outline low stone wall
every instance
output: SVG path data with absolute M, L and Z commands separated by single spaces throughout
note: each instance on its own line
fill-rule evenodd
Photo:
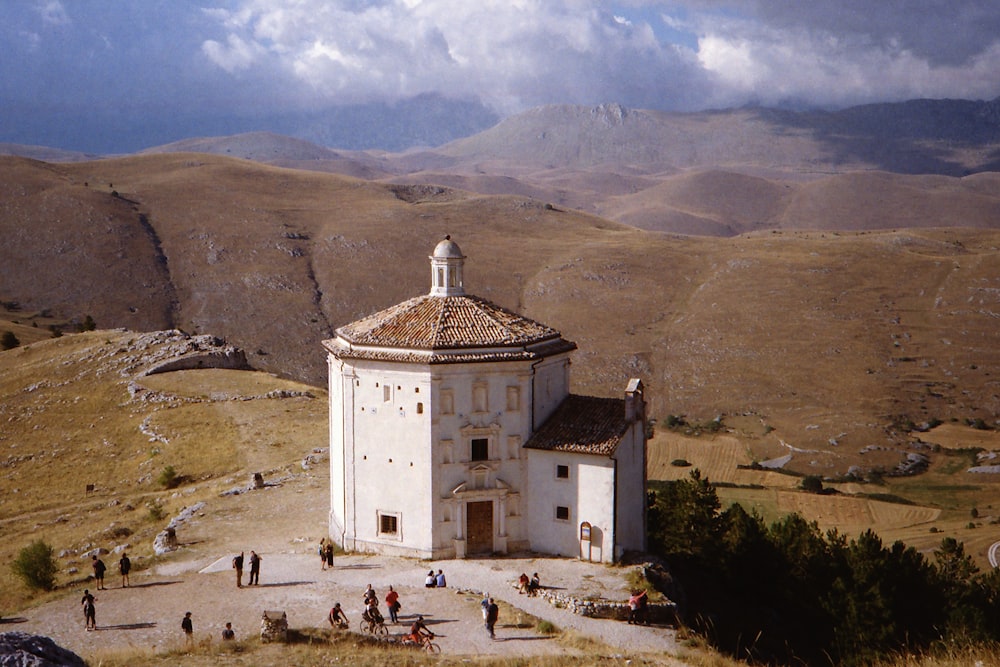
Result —
M 627 602 L 621 602 L 605 600 L 592 600 L 580 598 L 554 590 L 549 590 L 542 587 L 537 594 L 554 606 L 566 609 L 575 614 L 587 617 L 626 621 L 629 615 L 629 607 Z M 665 602 L 647 604 L 647 616 L 650 623 L 663 624 L 674 624 L 676 617 L 676 604 L 670 601 Z M 519 588 L 515 582 L 514 587 Z

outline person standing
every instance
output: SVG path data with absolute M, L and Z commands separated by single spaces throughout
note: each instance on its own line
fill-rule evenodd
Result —
M 244 553 L 241 552 L 233 558 L 232 565 L 236 572 L 236 582 L 238 588 L 242 588 L 242 581 L 244 562 Z
M 104 578 L 106 567 L 102 560 L 101 561 L 96 554 L 92 556 L 92 566 L 98 590 L 104 590 Z
M 493 598 L 489 598 L 486 613 L 486 628 L 490 635 L 491 639 L 496 639 L 494 629 L 498 619 L 498 607 Z
M 259 585 L 259 577 L 261 557 L 252 550 L 249 558 L 250 570 L 249 585 Z
M 85 619 L 85 627 L 87 631 L 96 630 L 96 609 L 95 604 L 96 598 L 90 593 L 88 589 L 85 589 L 81 602 L 83 608 Z
M 185 615 L 181 622 L 181 626 L 186 638 L 186 644 L 190 646 L 193 644 L 193 629 L 192 614 L 189 610 Z
M 398 616 L 397 616 L 399 608 L 399 596 L 390 584 L 387 595 L 386 593 L 385 600 L 389 613 L 391 622 L 394 624 L 398 624 Z
M 232 623 L 228 621 L 225 625 L 225 628 L 222 632 L 222 641 L 235 641 L 235 633 L 232 627 Z
M 131 567 L 131 563 L 126 551 L 125 551 L 119 561 L 119 570 L 122 577 L 122 587 L 129 587 L 129 575 Z
M 325 537 L 321 539 L 319 545 L 318 552 L 321 562 L 321 570 L 327 570 L 326 545 L 326 539 Z
M 326 567 L 328 569 L 333 569 L 334 565 L 334 546 L 332 540 L 328 540 L 326 544 L 324 553 L 325 557 Z
M 435 583 L 437 588 L 446 588 L 446 578 L 441 569 L 439 569 L 435 578 Z

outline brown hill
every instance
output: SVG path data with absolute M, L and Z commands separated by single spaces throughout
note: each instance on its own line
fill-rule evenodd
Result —
M 904 421 L 997 419 L 1000 403 L 994 371 L 999 365 L 1000 231 L 957 228 L 854 233 L 769 231 L 725 239 L 679 237 L 643 231 L 518 197 L 484 197 L 438 187 L 387 185 L 206 155 L 172 154 L 57 165 L 10 158 L 0 161 L 3 189 L 0 201 L 0 301 L 18 308 L 0 315 L 26 326 L 78 321 L 90 313 L 101 328 L 167 329 L 218 335 L 246 349 L 253 366 L 318 385 L 325 381 L 325 361 L 319 344 L 335 327 L 428 290 L 427 253 L 446 232 L 454 235 L 469 258 L 465 282 L 470 291 L 553 326 L 578 343 L 573 379 L 575 390 L 609 396 L 638 374 L 649 383 L 652 415 L 684 414 L 701 419 L 744 413 L 759 415 L 787 445 L 829 450 L 834 439 L 842 449 L 907 440 L 890 425 Z M 970 193 L 989 196 L 989 175 L 964 179 Z M 772 187 L 773 196 L 756 199 L 758 214 L 786 200 Z M 698 198 L 679 186 L 675 196 L 697 205 Z

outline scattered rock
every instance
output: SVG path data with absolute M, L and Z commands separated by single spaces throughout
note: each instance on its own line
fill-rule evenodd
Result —
M 0 666 L 5 667 L 86 667 L 86 663 L 81 657 L 69 650 L 61 647 L 48 637 L 19 632 L 8 632 L 0 634 Z

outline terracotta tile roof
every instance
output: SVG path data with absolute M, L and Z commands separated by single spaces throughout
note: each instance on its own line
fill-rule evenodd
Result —
M 615 452 L 629 426 L 625 419 L 625 399 L 603 398 L 570 394 L 524 446 L 530 449 L 571 452 L 609 456 Z
M 361 358 L 430 363 L 450 363 L 481 360 L 530 359 L 576 349 L 576 344 L 563 339 L 558 331 L 501 307 L 487 300 L 472 295 L 444 296 L 421 295 L 336 329 L 338 337 L 324 342 L 327 349 L 339 357 Z

